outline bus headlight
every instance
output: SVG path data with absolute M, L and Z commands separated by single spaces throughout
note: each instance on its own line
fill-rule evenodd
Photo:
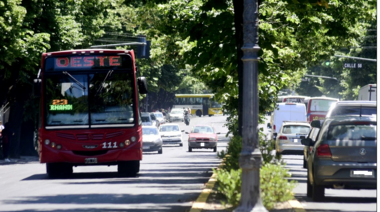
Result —
M 45 145 L 49 145 L 50 144 L 50 140 L 48 139 L 47 139 L 44 141 Z
M 126 146 L 130 145 L 130 140 L 127 139 L 125 142 L 125 145 L 128 145 Z
M 52 142 L 51 145 L 52 148 L 55 148 L 56 146 L 55 142 Z
M 124 147 L 124 143 L 122 142 L 120 142 L 119 145 L 120 148 L 123 148 Z
M 59 150 L 63 147 L 62 146 L 58 144 L 57 147 L 58 151 Z
M 131 139 L 132 142 L 135 142 L 136 141 L 136 137 L 132 136 Z

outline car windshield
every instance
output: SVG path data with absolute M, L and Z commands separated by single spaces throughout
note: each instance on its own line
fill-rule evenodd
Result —
M 332 104 L 337 101 L 335 100 L 331 100 L 319 99 L 315 99 L 311 101 L 310 110 L 311 111 L 316 111 L 327 112 Z
M 377 113 L 377 109 L 374 105 L 374 107 L 348 106 L 338 106 L 331 112 L 331 116 L 344 115 L 376 115 Z
M 328 140 L 376 140 L 376 125 L 363 125 L 348 124 L 344 125 L 336 125 L 330 126 L 327 137 Z
M 204 126 L 197 126 L 191 131 L 194 133 L 200 133 L 213 134 L 214 132 L 214 131 L 212 127 Z
M 168 132 L 179 131 L 179 127 L 175 125 L 168 125 L 164 126 L 161 126 L 160 131 L 163 132 Z
M 143 123 L 144 122 L 150 122 L 150 121 L 149 117 L 145 117 L 143 116 L 141 118 Z
M 156 118 L 163 118 L 163 115 L 160 113 L 156 113 L 154 114 Z
M 310 130 L 310 127 L 309 126 L 293 125 L 287 125 L 283 127 L 282 132 L 284 134 L 308 134 Z
M 143 128 L 143 135 L 158 135 L 158 132 L 156 128 Z

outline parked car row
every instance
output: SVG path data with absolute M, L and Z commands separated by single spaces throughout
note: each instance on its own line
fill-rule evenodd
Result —
M 179 146 L 183 146 L 183 142 L 182 133 L 185 130 L 181 130 L 179 125 L 175 123 L 164 123 L 166 124 L 161 124 L 158 128 L 154 126 L 143 126 L 143 151 L 147 152 L 151 152 L 156 151 L 161 155 L 163 151 L 162 148 L 163 144 L 178 144 Z M 218 139 L 217 134 L 220 134 L 220 132 L 216 132 L 214 127 L 206 125 L 197 125 L 192 128 L 190 132 L 186 132 L 186 134 L 189 134 L 188 143 L 189 152 L 192 152 L 192 149 L 212 149 L 215 153 L 217 150 L 217 143 Z
M 311 131 L 300 141 L 304 146 L 304 165 L 307 169 L 307 196 L 312 198 L 315 201 L 323 200 L 326 188 L 341 189 L 377 189 L 377 124 L 376 120 L 377 114 L 375 101 L 342 101 L 333 104 L 330 108 L 324 120 L 316 120 L 311 122 Z

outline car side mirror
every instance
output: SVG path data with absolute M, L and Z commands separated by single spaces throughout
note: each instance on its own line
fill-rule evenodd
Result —
M 185 132 L 185 134 L 189 134 L 189 132 Z
M 181 130 L 181 132 L 184 132 L 184 130 Z
M 321 128 L 321 124 L 320 120 L 315 120 L 310 123 L 311 127 L 320 128 Z
M 217 133 L 215 134 L 222 134 L 219 132 Z
M 310 138 L 303 138 L 305 139 L 301 139 L 301 143 L 306 146 L 313 146 L 312 141 Z
M 279 133 L 273 133 L 273 137 L 275 137 L 272 139 L 276 139 L 278 134 Z

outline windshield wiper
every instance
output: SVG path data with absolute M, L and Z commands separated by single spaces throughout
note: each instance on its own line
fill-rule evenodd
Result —
M 97 96 L 99 92 L 100 94 L 103 89 L 104 88 L 103 85 L 107 79 L 107 78 L 111 76 L 113 72 L 113 70 L 109 70 L 107 73 L 107 74 L 104 79 L 102 83 L 101 83 L 99 88 L 96 93 Z
M 65 71 L 62 72 L 62 73 L 68 76 L 80 87 L 84 90 L 86 89 L 86 87 L 74 77 L 72 75 Z

